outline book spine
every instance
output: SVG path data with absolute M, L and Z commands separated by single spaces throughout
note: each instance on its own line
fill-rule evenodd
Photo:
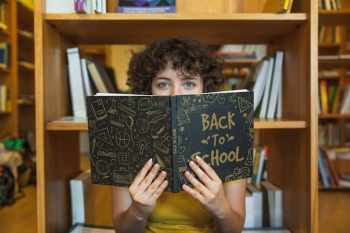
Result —
M 177 146 L 177 119 L 176 115 L 177 111 L 177 100 L 176 96 L 171 96 L 171 115 L 172 135 L 172 150 L 173 158 L 172 156 L 173 162 L 173 170 L 172 168 L 173 174 L 173 192 L 175 193 L 179 192 L 180 188 L 179 186 L 178 171 L 178 165 Z

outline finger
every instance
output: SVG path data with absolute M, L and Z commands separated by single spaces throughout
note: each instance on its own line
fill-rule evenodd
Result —
M 208 192 L 208 188 L 206 187 L 199 181 L 188 171 L 186 171 L 185 174 L 185 176 L 190 183 L 201 193 L 203 194 L 207 192 Z
M 190 167 L 193 171 L 204 184 L 208 186 L 212 180 L 211 179 L 195 162 L 191 161 L 190 160 L 189 165 Z
M 149 170 L 152 166 L 153 163 L 151 158 L 150 160 L 146 162 L 146 163 L 137 175 L 134 180 L 131 186 L 137 186 L 143 181 Z
M 182 187 L 183 190 L 188 193 L 193 197 L 199 201 L 201 203 L 205 202 L 204 201 L 204 199 L 203 195 L 195 190 L 189 187 L 188 185 L 184 184 Z
M 146 190 L 150 185 L 153 181 L 157 174 L 160 167 L 158 164 L 155 164 L 151 170 L 148 174 L 142 181 L 138 187 L 138 191 L 143 193 L 143 192 L 147 191 Z
M 156 191 L 162 183 L 166 177 L 166 172 L 164 171 L 162 171 L 157 178 L 158 179 L 155 179 L 151 185 L 149 185 L 148 189 L 147 187 L 146 194 L 147 192 L 150 196 L 153 195 L 154 191 L 155 193 Z
M 216 172 L 201 158 L 202 157 L 196 156 L 196 161 L 198 164 L 203 170 L 211 180 L 216 181 L 221 181 L 221 180 L 218 176 Z M 200 179 L 203 181 L 205 180 Z
M 167 180 L 163 180 L 161 184 L 159 185 L 157 190 L 153 193 L 151 199 L 156 200 L 158 199 L 160 195 L 164 192 L 165 188 L 168 186 L 168 182 Z

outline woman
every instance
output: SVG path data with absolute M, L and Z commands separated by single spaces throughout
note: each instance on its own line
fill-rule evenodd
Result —
M 177 193 L 163 192 L 168 184 L 165 179 L 166 175 L 164 170 L 156 177 L 159 165 L 153 164 L 151 160 L 146 163 L 129 188 L 112 186 L 112 212 L 113 224 L 116 232 L 190 232 L 241 232 L 245 221 L 245 195 L 246 181 L 242 180 L 223 184 L 216 174 L 201 158 L 197 157 L 195 162 L 191 161 L 189 165 L 203 183 L 198 182 L 187 170 L 184 175 L 195 188 L 193 189 L 186 185 L 181 186 L 184 191 Z M 134 53 L 129 65 L 127 84 L 130 86 L 132 93 L 143 94 L 166 95 L 196 94 L 206 92 L 219 91 L 222 84 L 222 62 L 209 47 L 196 40 L 181 38 L 162 38 L 151 43 L 142 51 Z

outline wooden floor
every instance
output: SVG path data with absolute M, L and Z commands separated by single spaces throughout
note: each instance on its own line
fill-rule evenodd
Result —
M 321 191 L 319 194 L 319 233 L 346 233 L 350 232 L 350 191 Z M 36 209 L 36 187 L 32 185 L 23 188 L 25 195 L 25 197 L 17 201 L 13 206 L 5 207 L 0 210 L 0 232 L 13 233 L 23 232 L 30 233 L 36 233 L 37 229 L 36 220 L 37 222 Z M 110 204 L 110 189 L 106 186 L 96 186 L 97 190 L 97 195 L 95 205 L 94 207 L 96 211 L 95 220 L 89 224 L 104 225 L 111 225 L 111 219 L 110 215 L 111 211 Z M 82 156 L 82 169 L 89 169 L 89 158 L 86 156 Z

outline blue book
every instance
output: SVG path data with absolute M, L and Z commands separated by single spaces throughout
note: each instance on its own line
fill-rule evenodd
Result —
M 120 13 L 175 13 L 176 9 L 175 6 L 176 0 L 119 0 L 118 11 Z

